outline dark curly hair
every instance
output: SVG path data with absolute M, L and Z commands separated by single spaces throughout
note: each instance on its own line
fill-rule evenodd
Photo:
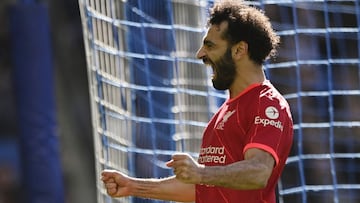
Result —
M 276 49 L 278 46 L 280 39 L 275 33 L 267 16 L 265 16 L 263 12 L 252 6 L 245 4 L 245 2 L 241 0 L 229 0 L 216 3 L 210 11 L 210 16 L 208 22 L 208 26 L 213 25 L 218 25 L 224 21 L 228 22 L 228 29 L 222 33 L 222 37 L 232 45 L 242 41 L 246 42 L 248 45 L 249 56 L 251 60 L 260 65 L 264 63 L 267 58 L 276 54 Z

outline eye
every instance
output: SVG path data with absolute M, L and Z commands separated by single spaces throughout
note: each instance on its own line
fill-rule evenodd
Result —
M 204 40 L 203 46 L 208 49 L 213 48 L 215 45 L 213 42 L 206 40 Z

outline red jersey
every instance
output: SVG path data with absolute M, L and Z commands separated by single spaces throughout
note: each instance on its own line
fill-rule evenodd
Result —
M 279 92 L 275 89 L 269 81 L 264 81 L 263 83 L 250 86 L 235 98 L 227 100 L 213 117 L 205 130 L 199 157 L 198 162 L 207 166 L 218 166 L 225 165 L 244 160 L 245 151 L 250 148 L 258 148 L 270 153 L 273 157 L 276 163 L 266 188 L 257 190 L 236 190 L 216 186 L 196 185 L 196 203 L 276 203 L 275 191 L 277 183 L 283 169 L 292 144 L 293 126 L 289 105 Z

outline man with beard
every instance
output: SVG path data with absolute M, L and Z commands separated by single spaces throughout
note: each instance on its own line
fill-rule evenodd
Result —
M 196 162 L 190 155 L 183 153 L 173 155 L 167 166 L 173 168 L 174 176 L 161 179 L 155 179 L 133 178 L 114 170 L 104 170 L 101 175 L 108 194 L 113 197 L 135 196 L 139 197 L 182 202 L 213 203 L 225 202 L 234 203 L 258 203 L 262 202 L 275 203 L 276 199 L 275 191 L 277 182 L 283 169 L 292 144 L 293 126 L 290 110 L 287 102 L 266 78 L 262 66 L 265 60 L 274 53 L 280 38 L 275 34 L 267 17 L 260 11 L 238 0 L 216 3 L 212 9 L 208 23 L 208 31 L 196 56 L 213 69 L 213 86 L 220 90 L 229 90 L 229 97 L 213 117 L 205 130 L 198 160 Z

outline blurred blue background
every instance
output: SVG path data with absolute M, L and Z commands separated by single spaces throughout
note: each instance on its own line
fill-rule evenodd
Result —
M 84 202 L 89 203 L 96 202 L 96 189 L 93 145 L 86 67 L 81 26 L 78 5 L 78 1 L 70 0 L 62 0 L 60 1 L 36 1 L 46 7 L 49 15 L 50 29 L 50 44 L 52 48 L 52 64 L 54 78 L 56 119 L 56 132 L 59 137 L 59 149 L 62 174 L 63 178 L 65 202 L 72 203 Z M 19 145 L 19 128 L 17 112 L 13 73 L 13 64 L 11 53 L 12 42 L 10 25 L 11 8 L 20 3 L 14 0 L 0 0 L 0 7 L 0 203 L 13 203 L 24 202 L 21 198 L 23 190 L 21 170 L 22 166 Z

